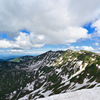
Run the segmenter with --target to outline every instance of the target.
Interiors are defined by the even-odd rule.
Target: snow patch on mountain
[[[95,87],[97,88],[89,89],[84,89],[73,92],[65,93],[51,96],[50,97],[37,99],[38,100],[100,100],[100,87]]]
[[[96,68],[97,66],[100,70],[100,65],[96,64]]]
[[[84,71],[86,67],[88,64],[89,63],[85,63],[84,67],[83,68],[81,67],[79,71],[78,71],[70,77],[70,79],[78,75],[83,71]],[[82,65],[82,61],[77,63],[81,66],[82,66],[81,63]]]
[[[34,90],[34,82],[30,83],[32,84],[28,83],[24,89],[25,90],[31,91]]]

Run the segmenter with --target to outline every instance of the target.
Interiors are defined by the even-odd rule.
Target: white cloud
[[[94,46],[99,46],[99,43],[95,42],[97,43],[94,43]]]
[[[100,19],[99,19],[95,21],[94,21],[91,26],[92,27],[94,27],[96,32],[95,35],[96,37],[100,36]]]
[[[39,48],[37,49],[36,48],[29,50],[30,49],[25,50],[19,49],[13,49],[7,50],[3,49],[5,50],[0,50],[0,54],[19,54],[23,55],[21,54],[26,55],[34,55],[41,54],[50,50],[51,48]],[[90,46],[69,46],[68,48],[62,47],[58,48],[60,47],[56,48],[52,48],[52,50],[55,51],[60,50],[64,50],[64,51],[68,49],[75,50],[73,51],[85,50],[97,53],[100,53],[100,48],[94,48]]]
[[[46,44],[66,44],[75,42],[79,39],[84,38],[88,38],[87,30],[83,28],[79,27],[69,27],[64,30],[59,31],[61,32],[58,32],[54,31],[56,32],[48,31],[48,33],[54,34],[49,36],[47,35],[38,35],[34,33],[30,33],[30,34],[20,32],[19,35],[20,36],[15,37],[14,40],[10,41],[12,40],[9,41],[4,39],[5,40],[0,40],[0,44],[6,44],[4,45],[0,45],[0,48],[17,48],[28,49],[34,47],[43,47],[45,43]]]
[[[96,53],[100,53],[100,48],[94,48],[91,46],[69,46],[69,48],[65,48],[61,50],[65,50],[70,49],[75,51],[84,50],[90,51]]]
[[[23,55],[36,55],[41,54],[47,51],[49,50],[44,50],[40,49],[36,50],[37,49],[29,50],[24,50],[16,49],[12,49],[8,50],[4,49],[5,50],[0,50],[0,54],[7,54],[18,55],[16,54]]]
[[[0,32],[5,32],[10,36],[14,36],[15,38],[15,40],[14,41],[2,40],[0,41],[4,41],[9,44],[7,47],[20,47],[24,48],[37,47],[41,47],[45,44],[63,44],[76,42],[79,39],[84,38],[88,38],[87,30],[81,27],[83,26],[83,25],[93,21],[99,17],[100,11],[100,0],[91,0],[93,1],[87,0],[54,0],[27,0],[0,0]],[[27,29],[26,30],[31,32],[30,35],[22,34],[17,31],[21,30],[23,29]],[[13,42],[14,45],[12,45],[12,42]],[[6,44],[5,47],[6,49]]]
[[[19,46],[19,47],[24,49],[29,48],[36,47],[40,47],[44,46],[43,40],[44,42],[44,36],[42,35],[35,35],[34,33],[30,33],[30,34],[20,32],[20,35],[19,36],[15,38],[14,44],[20,45]]]
[[[95,49],[90,46],[83,46],[79,48],[82,50],[93,51]]]
[[[41,35],[35,35],[32,33],[29,34],[20,32],[19,36],[14,38],[14,39],[12,42],[11,40],[9,41],[5,39],[1,40],[0,41],[0,48],[14,48],[27,49],[34,47],[40,47],[44,46],[43,41],[44,41],[44,37]]]
[[[21,29],[25,29],[25,28],[31,31],[35,31],[39,34],[42,31],[46,29],[54,30],[63,29],[67,27],[67,26],[71,26],[84,25],[84,24],[93,20],[99,16],[100,12],[100,1],[98,0],[91,0],[93,1],[87,0],[67,0],[61,0],[63,1],[57,0],[41,0],[43,1],[37,0],[16,0],[18,1],[14,0],[0,0],[0,4],[1,10],[0,8],[1,22],[1,26],[0,30],[3,31],[15,32]]]
[[[12,48],[12,43],[9,41],[5,39],[4,40],[0,40],[0,48]]]
[[[24,50],[20,50],[12,49],[14,50],[9,50],[9,52],[16,53],[22,53],[23,51]]]
[[[78,47],[80,46],[73,47],[75,46],[71,46],[67,49],[78,50],[84,50],[91,51],[95,51],[95,49],[93,47],[89,46],[82,46]]]

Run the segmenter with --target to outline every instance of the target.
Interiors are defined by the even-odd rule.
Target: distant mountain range
[[[30,60],[34,57],[32,56],[27,56],[29,55],[26,56],[18,57],[14,59],[9,60],[9,61],[18,62],[22,62]]]
[[[21,57],[28,56],[33,57],[38,55],[31,55],[33,56],[27,55],[3,55],[5,56],[1,55],[0,56],[0,61],[8,61],[16,59]],[[22,59],[23,59],[23,58],[22,57]]]
[[[65,51],[49,51],[43,54],[39,55],[35,57],[31,56],[27,56],[19,57],[9,61],[6,61],[0,62],[0,100],[35,100],[40,98],[44,98],[52,95],[64,93],[67,93],[83,89],[87,89],[91,88],[98,87],[100,86],[100,55],[92,52],[81,50],[79,51],[67,50]]]
[[[5,61],[9,61],[14,59],[16,58],[9,58],[7,59],[0,59],[0,62]]]
[[[0,61],[4,61],[6,60],[0,59]]]

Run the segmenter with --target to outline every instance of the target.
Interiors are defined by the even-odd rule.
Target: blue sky
[[[12,0],[14,1],[8,0],[0,0],[0,8],[1,6],[0,13],[0,54],[3,55],[34,55],[43,53],[49,50],[54,50],[52,51],[61,50],[65,50],[69,49],[78,50],[86,50],[98,53],[100,53],[100,1],[98,0],[91,0],[93,1],[87,0],[73,0],[75,1],[69,0],[40,0],[28,0],[30,1],[24,0]]]

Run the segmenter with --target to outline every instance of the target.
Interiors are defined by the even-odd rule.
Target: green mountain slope
[[[3,100],[21,100],[24,98],[28,99],[26,100],[35,99],[45,97],[56,94],[70,92],[70,91],[74,91],[86,88],[91,88],[100,86],[100,55],[96,54],[92,52],[82,50],[80,51],[66,50],[68,51],[59,51],[53,52],[55,51],[49,51],[43,54],[26,61],[27,62],[12,62],[0,63],[1,72],[0,73],[0,95],[1,93],[0,99]]]
[[[22,62],[27,61],[33,58],[33,56],[24,56],[16,58],[12,60],[9,61],[16,62]]]

